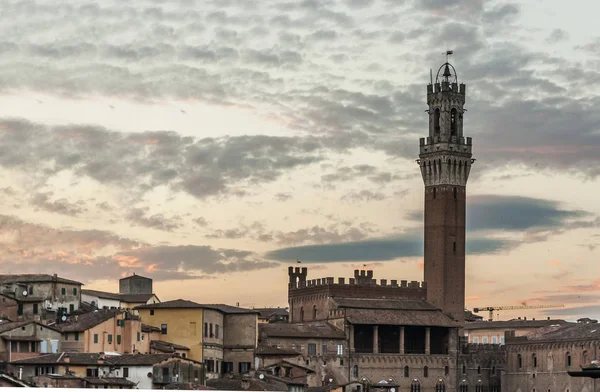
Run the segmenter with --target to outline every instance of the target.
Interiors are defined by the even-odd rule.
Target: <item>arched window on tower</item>
[[[304,310],[302,306],[300,309],[300,321],[303,322],[304,320]]]
[[[423,370],[423,375],[426,379],[428,376],[428,368],[426,365]]]
[[[571,356],[570,352],[567,352],[566,355],[566,367],[569,368],[571,367]]]
[[[518,354],[517,357],[517,368],[520,369],[522,368],[522,358],[521,354]]]
[[[313,307],[313,310],[312,317],[314,321],[317,317],[317,307],[315,304]]]
[[[533,354],[532,355],[532,365],[535,369],[537,366],[537,357],[535,353]]]
[[[484,390],[483,385],[481,381],[477,381],[479,382],[477,383],[475,388],[475,392],[483,392]]]
[[[449,375],[449,366],[445,366],[444,371],[444,375],[447,376]]]
[[[406,366],[404,368],[404,377],[409,377],[409,368],[410,367]]]
[[[352,369],[352,377],[354,378],[358,378],[358,366],[356,365],[354,365]]]
[[[435,135],[439,135],[440,131],[440,109],[438,108],[436,108],[434,112],[434,131]]]
[[[456,109],[453,108],[451,111],[451,135],[455,136],[456,134],[457,136],[457,113]]]
[[[468,385],[466,381],[466,380],[462,382],[459,387],[459,392],[468,392]]]

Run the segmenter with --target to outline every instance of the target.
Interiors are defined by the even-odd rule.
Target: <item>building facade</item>
[[[0,275],[0,315],[8,318],[13,321],[35,320],[49,322],[53,322],[63,315],[73,314],[79,309],[81,302],[81,289],[82,283],[62,278],[56,275],[36,274],[23,274],[21,275]]]
[[[223,374],[231,373],[237,374],[249,372],[253,367],[255,351],[258,337],[258,311],[220,304],[200,304],[190,301],[180,299],[176,300],[140,306],[136,308],[145,324],[160,328],[160,340],[189,348],[189,358],[202,362],[206,365],[206,378],[218,378]]]
[[[558,324],[541,328],[526,335],[517,337],[508,332],[506,340],[506,370],[503,390],[519,392],[539,391],[548,392],[595,392],[595,379],[583,377],[571,377],[567,372],[580,370],[582,365],[589,365],[592,360],[596,360],[598,351],[600,347],[600,325],[596,322],[577,322],[579,323]]]
[[[505,344],[505,333],[510,331],[514,332],[514,336],[522,336],[544,327],[555,325],[566,324],[567,322],[563,320],[550,319],[549,317],[546,319],[539,320],[533,319],[521,318],[503,321],[482,321],[466,323],[464,327],[464,335],[467,339],[467,342],[471,344]]]

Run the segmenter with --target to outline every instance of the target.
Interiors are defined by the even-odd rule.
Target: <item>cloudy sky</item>
[[[162,300],[181,298],[253,306],[286,306],[287,268],[299,258],[309,269],[309,278],[349,276],[365,264],[380,278],[422,280],[422,227],[423,185],[417,165],[418,139],[427,133],[426,92],[430,68],[437,70],[449,48],[460,80],[468,85],[464,135],[473,137],[475,163],[468,186],[467,306],[564,304],[566,308],[500,313],[501,319],[519,316],[600,317],[600,177],[600,96],[600,27],[595,20],[600,8],[590,0],[515,2],[472,0],[173,0],[158,2],[151,0],[2,0],[0,8],[0,140],[0,257],[3,272],[57,273],[84,282],[89,289],[117,290],[117,278],[135,272],[155,279],[155,291]]]

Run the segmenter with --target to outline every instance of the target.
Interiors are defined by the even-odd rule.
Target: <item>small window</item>
[[[354,378],[358,378],[358,366],[356,365],[355,364],[352,368],[352,377]]]
[[[453,251],[455,255],[456,253],[456,243],[454,240],[453,245]]]
[[[77,288],[73,288],[73,295],[76,296],[77,294]]]
[[[532,364],[534,368],[537,367],[537,359],[536,354],[532,354]]]
[[[64,295],[62,296],[66,295],[66,288],[62,287],[64,288],[61,288],[61,295]]]
[[[38,314],[39,310],[38,308],[38,304],[34,303],[33,306],[33,314]]]
[[[488,338],[489,337],[485,336],[483,337],[482,338],[482,343],[484,344],[488,344]]]
[[[125,367],[123,369],[123,377],[125,378],[129,377],[129,368]]]
[[[167,334],[167,324],[161,324],[161,334]]]
[[[108,338],[108,343],[111,344],[113,340],[113,336],[112,334],[108,334],[107,340]]]
[[[219,338],[219,325],[215,324],[215,338]]]
[[[434,186],[433,191],[433,199],[436,199],[436,189]]]
[[[308,355],[311,356],[315,356],[316,354],[316,344],[312,343],[309,343],[308,346]]]
[[[337,355],[343,355],[343,346],[342,344],[338,344],[337,347]]]
[[[30,286],[28,289],[28,291],[29,295],[33,295],[33,286]]]
[[[465,364],[463,364],[462,369],[462,374],[466,374],[467,372],[467,368]]]
[[[571,366],[571,357],[570,352],[567,352],[566,355],[566,365],[569,369]]]
[[[69,307],[69,312],[70,314],[74,313],[75,309],[74,304],[70,304]]]
[[[481,374],[481,366],[478,366],[477,369],[477,374]]]
[[[94,334],[94,343],[97,344],[99,340],[98,338],[99,338],[98,334]]]
[[[453,195],[454,199],[457,199],[457,189],[455,186],[453,189]]]
[[[151,309],[150,311],[150,315],[153,316],[155,313],[154,309]]]
[[[300,321],[303,322],[304,320],[304,310],[302,306],[300,309]]]
[[[409,368],[410,367],[406,366],[404,368],[404,377],[409,377]]]
[[[428,376],[428,368],[426,365],[423,369],[423,375],[426,379]]]
[[[321,356],[322,354],[323,356],[326,355],[327,351],[327,346],[326,344],[322,344]]]
[[[498,343],[497,336],[492,336],[492,344],[496,344]]]
[[[522,358],[521,354],[518,354],[517,357],[517,366],[519,369],[522,368]]]
[[[479,337],[475,336],[474,338],[473,336],[473,343],[475,344],[479,344]]]
[[[117,344],[120,345],[121,343],[121,335],[117,335]]]
[[[137,341],[139,342],[141,339],[141,333],[139,332],[137,332]]]
[[[500,336],[500,343],[501,345],[505,344],[505,338],[504,336]]]
[[[313,319],[314,321],[317,317],[317,306],[315,305],[313,305],[313,312],[312,317],[313,315]]]
[[[209,337],[212,337],[210,338],[214,337],[213,328],[213,324],[211,323],[209,323],[209,329],[210,333]]]
[[[19,316],[23,315],[23,304],[18,304],[17,309],[17,315]]]
[[[445,366],[444,371],[444,375],[447,376],[449,375],[449,366]]]
[[[79,341],[79,332],[74,332],[74,339],[75,341]]]

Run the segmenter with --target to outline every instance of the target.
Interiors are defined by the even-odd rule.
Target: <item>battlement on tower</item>
[[[430,95],[439,93],[443,92],[447,92],[459,94],[464,95],[466,94],[466,85],[462,83],[458,84],[459,83],[452,83],[445,81],[440,82],[427,85],[428,100]]]
[[[374,279],[373,270],[355,270],[353,278],[346,279],[345,277],[327,277],[315,279],[306,279],[307,268],[302,269],[290,267],[289,271],[291,279],[288,286],[290,295],[295,297],[300,296],[314,294],[318,292],[326,292],[332,296],[365,297],[413,298],[418,299],[426,297],[426,282],[403,280]]]

